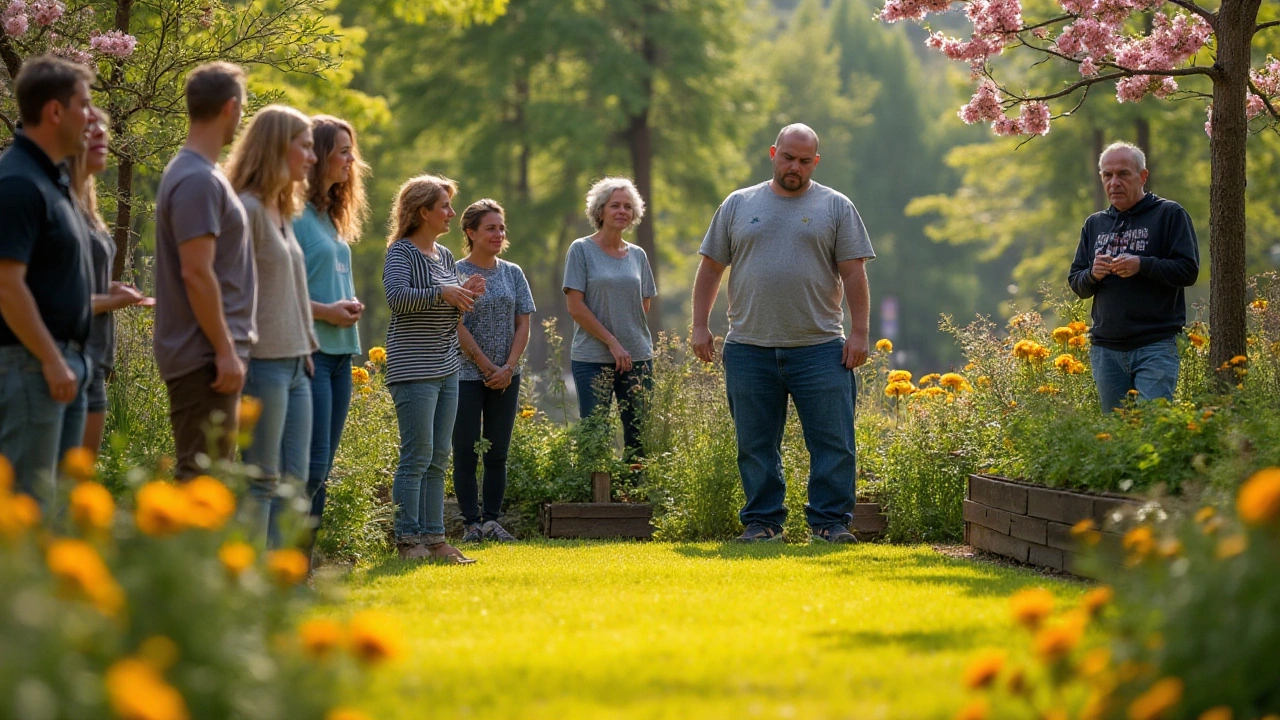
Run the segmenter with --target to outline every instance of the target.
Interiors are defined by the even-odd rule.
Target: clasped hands
[[[1109,274],[1114,274],[1124,279],[1139,274],[1141,259],[1138,255],[1122,254],[1114,256],[1103,254],[1097,254],[1094,259],[1091,275],[1095,281],[1100,281]]]

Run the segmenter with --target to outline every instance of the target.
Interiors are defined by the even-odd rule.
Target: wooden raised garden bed
[[[592,503],[549,503],[542,506],[538,517],[543,535],[550,538],[606,539],[610,538],[651,539],[654,529],[651,523],[653,509],[651,504],[611,502],[611,478],[608,473],[598,472],[592,474]]]
[[[1028,564],[1068,572],[1076,572],[1077,540],[1071,533],[1072,526],[1085,519],[1091,519],[1102,532],[1103,542],[1119,544],[1121,537],[1113,516],[1129,517],[1144,503],[1127,496],[1087,493],[1055,489],[1015,481],[995,476],[974,474],[969,476],[963,510],[965,541],[973,547]]]

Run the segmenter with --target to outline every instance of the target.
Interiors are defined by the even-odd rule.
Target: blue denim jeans
[[[738,464],[747,502],[739,516],[744,525],[758,523],[780,531],[787,515],[781,453],[789,396],[795,404],[810,457],[806,518],[811,528],[818,530],[838,525],[847,527],[852,521],[856,467],[854,412],[856,396],[855,374],[842,365],[843,340],[834,340],[815,346],[777,348],[728,343],[724,347],[724,364],[729,407],[735,426],[738,448]]]
[[[22,345],[0,346],[0,452],[13,466],[17,491],[32,496],[40,503],[45,514],[51,516],[56,492],[57,464],[65,450],[80,445],[84,428],[87,399],[86,391],[90,368],[84,352],[63,346],[63,356],[79,382],[76,398],[69,404],[55,402],[49,394],[40,361]]]
[[[1148,400],[1159,398],[1172,399],[1177,383],[1180,367],[1180,357],[1175,337],[1146,345],[1130,351],[1117,351],[1094,345],[1089,349],[1092,372],[1097,388],[1101,407],[1105,413],[1121,407],[1129,391],[1136,389],[1139,399]]]
[[[241,451],[244,463],[258,467],[259,477],[250,481],[249,496],[243,506],[242,519],[254,537],[260,538],[264,535],[272,546],[280,541],[276,519],[281,508],[276,492],[281,476],[301,481],[307,477],[312,429],[312,401],[310,380],[306,373],[306,355],[294,359],[250,359],[243,395],[254,397],[262,403],[262,412],[253,430],[251,443]]]
[[[575,384],[581,418],[589,417],[601,403],[607,411],[615,396],[618,400],[625,444],[627,458],[644,455],[641,439],[644,412],[648,396],[652,388],[652,361],[634,361],[630,371],[617,373],[615,363],[596,363],[572,360],[570,365]],[[608,391],[597,393],[597,383],[603,384]],[[609,376],[603,380],[598,379],[603,375]]]
[[[388,386],[396,408],[400,437],[400,455],[393,481],[392,498],[395,505],[394,534],[399,539],[422,535],[442,535],[445,531],[443,517],[445,474],[449,459],[458,400],[458,372],[428,380],[399,382]]]
[[[315,371],[311,379],[312,404],[313,412],[309,470],[306,490],[311,502],[310,516],[314,527],[319,527],[325,504],[327,483],[349,410],[352,396],[352,354],[335,355],[316,351],[312,356]]]

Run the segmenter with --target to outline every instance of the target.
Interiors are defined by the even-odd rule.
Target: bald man
[[[713,361],[716,348],[707,322],[725,269],[732,266],[728,284],[729,331],[723,348],[727,393],[738,442],[738,466],[747,500],[739,516],[745,528],[739,542],[779,541],[787,514],[781,450],[789,396],[796,406],[810,457],[806,518],[814,541],[845,543],[857,542],[851,531],[856,467],[854,421],[856,386],[853,369],[864,363],[868,354],[869,294],[865,263],[875,256],[860,216],[847,196],[810,180],[820,160],[817,134],[805,124],[784,126],[769,152],[773,168],[772,180],[733,192],[717,210],[702,244],[693,297],[693,350],[704,363]],[[844,337],[842,299],[848,303],[853,331]]]

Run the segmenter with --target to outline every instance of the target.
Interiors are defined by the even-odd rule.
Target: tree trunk
[[[1101,155],[1105,147],[1105,137],[1103,129],[1095,127],[1093,135],[1094,152],[1089,166],[1094,172],[1090,172],[1090,180],[1093,191],[1096,212],[1107,208],[1109,204],[1104,186],[1100,180],[1096,171],[1097,165],[1097,160]]]
[[[1140,117],[1135,120],[1135,141],[1137,146],[1142,149],[1147,159],[1147,167],[1149,175],[1146,185],[1146,190],[1151,191],[1155,178],[1153,167],[1153,157],[1156,155],[1151,146],[1151,132],[1150,123],[1146,118]]]
[[[1260,0],[1237,0],[1222,3],[1216,30],[1218,72],[1214,79],[1211,150],[1210,225],[1210,325],[1212,336],[1209,362],[1216,369],[1235,355],[1244,355],[1246,347],[1245,303],[1246,297],[1246,145],[1248,130],[1245,109],[1252,37]],[[1220,371],[1216,376],[1221,385],[1234,380]]]
[[[647,253],[656,285],[659,281],[659,265],[655,239],[652,170],[653,157],[652,130],[649,121],[653,95],[652,79],[657,66],[657,47],[649,26],[649,18],[656,10],[652,2],[644,2],[641,29],[641,51],[646,74],[641,83],[643,99],[642,104],[630,117],[626,133],[631,156],[635,184],[646,205],[645,215],[637,231],[637,244]],[[651,331],[655,336],[663,329],[659,302],[655,301],[648,316],[648,323]]]
[[[132,251],[133,198],[134,160],[126,155],[119,156],[117,179],[117,210],[113,235],[116,249],[111,275],[114,281],[121,281],[128,260]],[[112,128],[116,137],[123,137],[122,129]],[[135,282],[140,280],[134,278]]]

